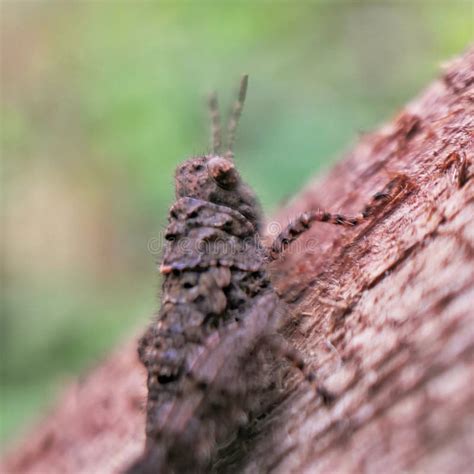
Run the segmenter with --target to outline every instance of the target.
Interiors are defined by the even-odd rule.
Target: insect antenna
[[[208,101],[208,105],[210,114],[211,122],[211,146],[213,154],[219,154],[222,143],[221,136],[221,123],[217,96],[216,92],[212,92],[209,96]]]
[[[231,160],[233,157],[233,147],[235,140],[235,135],[237,126],[241,115],[245,100],[247,90],[248,80],[248,75],[243,75],[241,79],[239,91],[237,100],[234,104],[230,116],[227,129],[227,150],[224,157]]]

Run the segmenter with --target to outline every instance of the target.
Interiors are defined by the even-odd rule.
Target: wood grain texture
[[[300,349],[320,379],[338,398],[326,409],[297,373],[290,372],[280,402],[269,415],[253,424],[244,441],[240,440],[220,455],[221,472],[272,473],[421,472],[470,472],[474,463],[474,237],[474,139],[474,48],[446,67],[441,77],[378,132],[366,135],[331,172],[309,184],[278,217],[282,225],[299,212],[319,208],[351,214],[360,210],[373,193],[381,189],[396,173],[407,177],[407,186],[386,210],[368,223],[350,230],[322,224],[316,225],[271,268],[278,291],[291,308],[283,333]],[[118,472],[138,454],[143,444],[145,380],[143,371],[135,359],[134,343],[127,344],[81,383],[72,387],[54,411],[5,458],[2,472],[78,472],[99,473]]]

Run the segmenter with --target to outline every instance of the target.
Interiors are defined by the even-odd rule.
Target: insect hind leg
[[[335,396],[322,384],[318,380],[315,372],[311,370],[300,351],[297,350],[294,346],[289,343],[279,334],[272,334],[267,337],[265,341],[268,346],[275,356],[286,359],[290,363],[292,367],[299,371],[307,383],[311,385],[316,393],[321,399],[324,405],[328,406],[335,400]]]

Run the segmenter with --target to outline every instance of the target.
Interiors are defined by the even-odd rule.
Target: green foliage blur
[[[162,231],[173,196],[173,168],[186,157],[208,150],[209,124],[204,100],[208,91],[217,89],[224,112],[230,107],[242,72],[250,73],[249,94],[238,132],[236,160],[244,177],[257,190],[266,211],[271,212],[319,170],[326,167],[363,132],[389,118],[438,74],[440,63],[463,51],[474,36],[471,1],[372,2],[352,1],[259,2],[103,2],[1,2],[1,142],[3,199],[2,292],[1,440],[12,439],[54,401],[54,397],[73,376],[93,367],[114,345],[140,332],[158,306],[156,260],[146,243]]]

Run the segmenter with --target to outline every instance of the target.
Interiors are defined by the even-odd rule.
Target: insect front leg
[[[269,261],[276,260],[285,250],[288,246],[310,228],[313,223],[320,222],[351,227],[361,224],[367,219],[375,215],[388,203],[394,200],[407,187],[408,177],[400,173],[388,183],[384,189],[374,194],[371,199],[358,214],[351,216],[345,216],[341,214],[318,210],[305,212],[292,221],[288,225],[274,240],[267,252]]]

